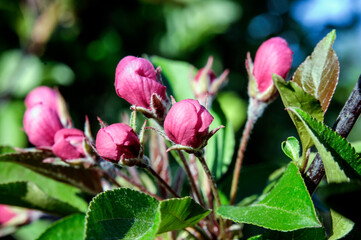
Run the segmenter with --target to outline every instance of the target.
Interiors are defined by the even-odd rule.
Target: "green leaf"
[[[300,120],[311,137],[321,157],[325,167],[327,179],[329,183],[334,182],[343,182],[348,181],[348,177],[360,178],[361,174],[361,161],[360,157],[350,143],[344,138],[325,125],[318,121],[302,110],[297,108],[288,108],[288,110],[294,113]]]
[[[22,128],[23,126],[23,118],[25,107],[23,101],[15,101],[5,102],[3,101],[0,105],[0,133],[1,131],[0,138],[0,145],[5,145],[3,144],[10,145],[16,147],[26,147],[27,143],[27,138]]]
[[[321,225],[317,218],[315,210],[310,196],[296,165],[291,162],[284,174],[268,195],[259,201],[246,207],[234,206],[221,206],[217,212],[223,217],[239,223],[247,223],[278,231],[291,231],[304,228],[321,227]]]
[[[30,208],[34,207],[34,208],[62,215],[77,212],[85,212],[88,205],[86,201],[80,197],[81,193],[78,189],[66,184],[50,179],[18,165],[13,163],[2,162],[0,169],[0,182],[1,186],[0,197],[0,203],[21,206]]]
[[[169,231],[178,230],[194,225],[209,214],[211,210],[205,210],[190,197],[187,197],[179,199],[171,199],[165,200],[160,202],[160,216],[161,220],[159,228],[157,234]]]
[[[323,228],[305,228],[307,229],[302,229],[290,232],[289,232],[267,231],[267,232],[261,235],[255,236],[248,239],[249,240],[301,240],[305,240],[309,239],[316,240],[325,240],[326,238],[325,229]]]
[[[361,161],[359,156],[351,145],[346,140],[326,126],[298,108],[289,108],[302,122],[309,133],[321,157],[325,168],[327,180],[329,183],[338,182],[348,182],[350,177],[360,178],[361,170]],[[333,235],[329,238],[333,240],[341,238],[351,231],[353,227],[354,223],[336,212],[332,210],[331,211],[333,230]]]
[[[0,155],[8,153],[12,153],[16,152],[14,148],[9,146],[4,146],[0,145]]]
[[[166,32],[159,42],[159,47],[163,55],[179,56],[180,55],[189,52],[214,35],[225,32],[229,25],[237,20],[241,15],[241,10],[240,5],[232,1],[216,1],[188,1],[192,3],[181,6],[181,4],[167,4],[164,13],[166,21]]]
[[[324,113],[327,109],[331,99],[334,93],[336,86],[338,82],[339,74],[339,64],[337,56],[335,52],[332,48],[336,35],[336,31],[333,30],[323,39],[318,43],[313,52],[311,56],[308,56],[304,62],[299,66],[294,75],[292,80],[298,84],[304,91],[313,96],[320,101],[322,108]]]
[[[43,64],[40,59],[36,56],[31,54],[26,54],[19,50],[10,50],[5,52],[0,55],[0,92],[8,92],[12,93],[16,96],[21,97],[25,96],[28,92],[37,86],[41,84],[42,77],[43,73]]]
[[[245,122],[247,118],[247,102],[239,97],[234,91],[221,91],[217,96],[217,100],[219,103],[227,119],[231,123],[234,128],[234,131],[237,132],[242,126]]]
[[[119,239],[132,240],[145,239],[143,240],[153,239],[157,231],[160,220],[159,212],[158,210],[159,202],[154,198],[140,192],[129,189],[115,189],[115,190],[103,192],[94,198],[89,207],[86,218],[85,237],[86,240],[95,239]]]
[[[52,223],[48,220],[39,219],[19,228],[13,235],[17,240],[34,240],[38,238],[44,231],[52,225]]]
[[[245,198],[256,194],[260,194],[270,181],[269,177],[275,170],[280,168],[282,166],[278,163],[272,162],[265,162],[261,164],[254,164],[250,166],[247,165],[241,168],[243,169],[241,170],[239,184],[237,185],[238,193],[236,198],[235,203],[239,203],[241,201]],[[230,189],[232,180],[232,174],[226,174],[223,180],[219,182],[218,186],[219,190],[225,194],[225,195],[229,196]],[[221,202],[226,205],[226,202]],[[253,184],[248,184],[251,182]]]
[[[204,209],[189,197],[159,201],[152,197],[137,191],[125,188],[121,188],[110,191],[103,192],[94,198],[89,207],[86,218],[85,239],[146,239],[154,239],[156,235],[164,232],[182,229],[191,226],[195,224],[208,215],[210,211]]]
[[[84,237],[84,223],[85,215],[83,214],[75,214],[62,219],[56,222],[43,233],[37,240],[57,240],[61,239],[72,240],[82,240]]]
[[[0,186],[0,202],[4,204],[12,205],[44,211],[61,215],[67,215],[76,212],[80,212],[80,210],[74,207],[67,203],[63,202],[48,195],[41,190],[36,184],[30,182],[20,181],[19,182],[1,183]]]
[[[190,64],[186,62],[180,61],[176,61],[156,56],[152,56],[150,58],[151,62],[156,66],[161,66],[163,77],[164,75],[166,79],[168,84],[165,84],[168,86],[167,90],[169,94],[173,96],[177,101],[190,98],[194,98],[190,83],[190,76],[195,76],[197,70]]]
[[[350,220],[348,219],[331,209],[332,227],[332,234],[329,238],[328,240],[336,240],[342,238],[348,234],[349,233],[350,233],[354,226],[354,223]]]
[[[78,167],[74,167],[66,164],[58,165],[48,163],[44,163],[43,160],[50,157],[54,157],[52,152],[40,151],[25,152],[11,153],[0,155],[0,162],[10,162],[20,164],[20,165],[32,170],[45,176],[50,177],[56,180],[64,182],[77,187],[84,191],[92,194],[96,194],[102,191],[99,173],[93,169],[87,169]]]
[[[299,160],[300,150],[300,146],[298,140],[294,137],[290,137],[285,141],[283,141],[281,146],[284,153],[290,158],[297,163]]]
[[[226,127],[221,129],[208,141],[206,149],[206,154],[207,164],[213,175],[216,180],[220,179],[224,173],[228,170],[229,165],[231,164],[234,152],[235,144],[235,134],[231,123],[227,120],[220,107],[218,101],[214,101],[212,105],[210,112],[214,118],[213,122],[210,126],[210,129],[213,129],[222,125]],[[202,169],[201,167],[198,169]]]
[[[357,196],[361,196],[361,183],[354,181],[349,182],[337,183],[332,183],[320,186],[317,189],[317,195],[321,200],[324,204],[333,209],[339,213],[353,221],[357,224],[361,224],[361,218],[360,220],[361,212],[360,200]]]
[[[351,144],[355,149],[357,153],[361,153],[361,141],[355,141],[357,142],[352,142]]]
[[[293,107],[297,107],[301,109],[314,117],[320,121],[323,121],[323,112],[321,107],[319,101],[312,96],[303,91],[295,82],[285,82],[281,77],[277,75],[273,75],[273,79],[276,86],[279,92],[284,105],[286,108]],[[290,117],[295,125],[301,140],[304,153],[308,148],[313,147],[313,143],[309,135],[304,126],[296,116],[291,112],[289,112]]]

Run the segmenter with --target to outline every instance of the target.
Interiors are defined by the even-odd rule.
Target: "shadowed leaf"
[[[18,182],[4,183],[0,184],[0,201],[2,204],[6,204],[28,208],[35,209],[59,215],[67,215],[72,213],[81,212],[80,210],[73,206],[67,203],[61,201],[50,196],[45,193],[35,184],[31,182],[20,181]]]
[[[82,240],[84,237],[84,223],[85,215],[83,214],[75,214],[62,219],[56,222],[45,231],[37,240],[57,240],[61,239],[72,240]]]
[[[67,184],[50,179],[14,163],[2,162],[0,170],[0,203],[37,209],[52,213],[55,213],[59,215],[65,215],[76,212],[85,212],[88,205],[80,196],[81,192],[80,190]]]
[[[317,191],[317,195],[322,201],[324,203],[331,208],[353,221],[357,224],[361,224],[361,218],[360,220],[361,212],[360,199],[356,196],[361,196],[361,186],[360,182],[354,181],[349,182],[337,183],[332,183],[318,187]]]
[[[102,188],[100,182],[100,174],[94,169],[86,169],[78,167],[74,167],[66,164],[62,165],[56,165],[48,163],[44,163],[43,160],[50,157],[55,157],[51,152],[43,151],[31,151],[25,152],[9,153],[0,155],[0,162],[10,162],[19,164],[25,167],[43,175],[54,179],[59,181],[64,182],[77,187],[84,191],[92,194],[96,194],[102,191]]]

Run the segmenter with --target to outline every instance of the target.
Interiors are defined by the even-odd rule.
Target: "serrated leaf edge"
[[[299,171],[297,171],[297,175],[301,178],[304,189],[307,193],[308,199],[312,204],[312,208],[315,218],[316,218],[319,225],[320,226],[312,226],[312,225],[300,228],[296,228],[287,230],[281,230],[276,228],[268,227],[263,226],[259,224],[252,223],[248,221],[239,221],[233,218],[227,217],[222,214],[217,210],[217,214],[227,219],[229,219],[235,222],[242,223],[244,223],[258,226],[264,228],[272,230],[275,230],[283,232],[287,232],[294,231],[299,229],[310,228],[315,228],[322,227],[322,225],[317,217],[316,211],[311,198],[307,190],[307,188]],[[292,162],[290,162],[289,165],[292,164],[298,169],[298,167]],[[279,181],[278,181],[276,185],[272,188],[274,188],[278,185]],[[263,205],[265,204],[261,204],[257,203],[257,205]],[[222,206],[219,208],[225,207],[229,207],[227,206]]]
[[[294,112],[296,116],[300,118],[300,119],[311,132],[316,136],[320,136],[323,134],[318,134],[314,129],[310,127],[306,120],[308,119],[317,126],[315,128],[324,128],[323,132],[327,131],[330,135],[330,137],[333,137],[340,141],[338,145],[342,144],[343,152],[337,152],[331,145],[327,143],[326,150],[330,152],[327,148],[333,149],[344,162],[340,164],[338,161],[336,161],[341,171],[343,171],[348,176],[343,168],[343,164],[348,164],[354,172],[351,176],[357,176],[361,178],[361,169],[359,173],[358,171],[354,168],[358,166],[361,168],[361,160],[360,156],[356,151],[354,147],[344,138],[330,128],[300,109],[295,107],[291,107],[287,109]],[[342,155],[346,154],[346,150],[350,156],[349,158],[352,158],[353,162],[349,163],[347,158],[346,160]],[[319,142],[323,145],[326,143]],[[349,174],[348,170],[346,170]]]

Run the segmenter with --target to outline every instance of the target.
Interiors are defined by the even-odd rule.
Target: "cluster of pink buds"
[[[212,116],[203,105],[207,105],[206,99],[214,96],[228,75],[228,70],[224,71],[218,79],[211,69],[213,61],[211,56],[205,67],[199,70],[192,80],[191,85],[196,97],[199,101],[190,99],[182,100],[178,102],[173,101],[173,105],[168,112],[170,102],[166,92],[166,87],[162,84],[160,68],[155,69],[147,59],[127,56],[118,63],[115,75],[115,89],[118,96],[126,100],[132,105],[131,109],[143,113],[145,117],[155,119],[164,129],[166,136],[174,145],[167,150],[184,150],[190,153],[200,154],[210,138],[220,127],[209,132],[209,127],[213,120]],[[31,91],[24,102],[27,108],[24,118],[24,129],[28,136],[31,143],[40,148],[50,147],[55,155],[66,161],[85,157],[84,144],[85,134],[80,130],[72,128],[70,118],[63,99],[58,91],[47,87],[40,87]],[[264,42],[257,51],[254,66],[249,54],[246,63],[250,80],[249,87],[249,96],[263,102],[270,101],[276,93],[271,74],[277,74],[285,78],[292,63],[292,52],[284,39],[277,37]],[[96,151],[103,158],[114,163],[119,163],[127,165],[133,165],[143,159],[142,136],[137,135],[133,128],[123,123],[117,123],[109,126],[104,126],[98,132],[96,140]],[[145,131],[143,127],[140,135]]]
[[[261,45],[257,51],[255,58],[254,65],[248,52],[246,62],[246,67],[249,77],[249,83],[248,92],[250,97],[258,100],[264,102],[272,101],[277,94],[277,91],[275,87],[272,79],[272,75],[276,74],[282,77],[282,78],[286,78],[289,71],[291,67],[292,61],[292,55],[293,53],[284,39],[279,37],[275,37],[266,41]]]
[[[39,148],[50,148],[56,156],[60,158],[64,161],[70,162],[71,160],[83,158],[86,156],[83,145],[85,136],[83,131],[73,128],[71,128],[71,120],[68,113],[65,102],[58,91],[45,86],[40,86],[29,93],[25,100],[25,105],[27,108],[23,120],[24,130],[28,137],[30,142],[35,146]]]
[[[168,113],[169,99],[166,93],[166,88],[161,81],[160,68],[155,69],[148,60],[131,56],[127,56],[120,61],[116,69],[115,80],[115,85],[116,93],[122,98],[132,104],[132,109],[142,112],[146,117],[155,119],[164,126],[165,133],[168,137],[175,145],[169,149],[185,150],[193,153],[200,152],[215,131],[209,132],[209,127],[213,119],[212,115],[196,100],[187,99],[176,103],[174,102]],[[123,123],[117,123],[100,129],[97,135],[96,142],[96,148],[99,155],[103,158],[111,162],[124,164],[130,166],[143,158],[142,151],[141,140],[130,126]],[[201,82],[204,77],[200,72],[196,78]],[[209,66],[206,70],[210,72],[211,60]],[[205,91],[208,91],[209,85]]]

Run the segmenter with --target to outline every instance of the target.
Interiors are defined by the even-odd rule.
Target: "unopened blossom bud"
[[[28,109],[29,108],[39,103],[41,103],[58,111],[58,92],[55,90],[49,87],[45,86],[41,86],[36,88],[29,92],[25,99],[25,105]]]
[[[54,143],[54,137],[57,131],[63,128],[63,126],[60,121],[59,117],[56,111],[52,108],[41,103],[39,103],[27,109],[24,115],[23,122],[24,130],[28,137],[30,142],[37,147],[51,147]]]
[[[71,125],[71,119],[67,108],[66,103],[59,91],[46,86],[41,86],[36,88],[29,92],[25,99],[25,104],[26,108],[29,108],[40,103],[54,109],[58,114],[61,121],[64,126],[70,127]]]
[[[166,112],[169,100],[166,94],[166,88],[162,83],[160,77],[160,72],[155,70],[152,64],[147,60],[143,58],[138,58],[131,56],[127,56],[118,63],[115,76],[115,88],[117,95],[127,101],[140,111],[147,117],[161,119],[163,119]]]
[[[96,148],[99,155],[106,160],[117,163],[122,159],[134,159],[139,157],[140,147],[140,143],[139,139],[137,135],[131,127],[123,123],[116,123],[100,129],[97,134],[96,141]]]
[[[266,41],[261,45],[257,51],[255,58],[254,65],[251,59],[249,53],[248,54],[246,62],[246,67],[248,72],[249,78],[249,95],[262,101],[266,102],[272,99],[276,93],[276,89],[273,82],[272,78],[272,74],[276,74],[285,79],[291,67],[292,61],[292,55],[293,53],[284,39],[279,37],[275,37]]]
[[[16,217],[16,213],[15,212],[11,210],[11,208],[7,205],[0,204],[0,226],[4,226],[8,224],[12,219]]]
[[[194,81],[192,81],[192,84],[195,84],[193,85],[198,87],[194,89],[196,90],[195,91],[196,95],[203,94],[208,92],[209,85],[211,85],[217,77],[213,70],[211,69],[208,70],[204,68],[201,68],[197,73],[195,77],[194,76]]]
[[[0,236],[2,236],[1,233],[4,233],[2,227],[8,227],[12,228],[23,225],[33,218],[32,215],[33,215],[31,210],[23,209],[19,209],[19,208],[7,205],[0,204]]]
[[[213,63],[213,57],[209,57],[209,58],[205,67],[200,69],[197,73],[194,78],[191,79],[191,86],[196,99],[200,101],[201,103],[206,105],[206,102],[207,98],[213,99],[211,98],[217,93],[219,89],[226,80],[229,70],[225,70],[218,78],[211,68]]]
[[[201,105],[197,100],[188,99],[177,102],[170,109],[166,117],[164,124],[164,129],[166,134],[174,143],[185,146],[191,147],[195,149],[201,147],[204,142],[208,140],[209,132],[209,127],[213,120],[213,116],[208,112],[206,108]]]
[[[52,146],[52,150],[55,155],[59,157],[63,160],[69,160],[83,158],[85,157],[85,154],[83,145],[83,141],[85,136],[83,132],[81,130],[73,128],[65,128],[56,132],[54,139],[54,145]]]

